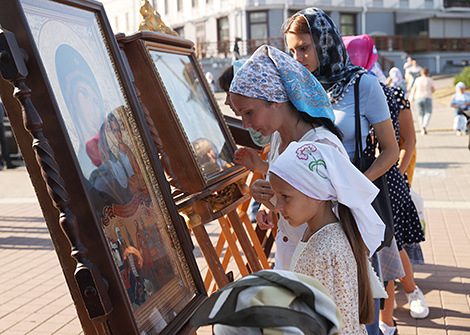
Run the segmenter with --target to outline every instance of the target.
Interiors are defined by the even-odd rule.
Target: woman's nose
[[[231,102],[229,94],[227,94],[226,97],[224,104],[225,105],[230,106],[231,104]]]
[[[243,117],[242,118],[242,124],[245,129],[249,128],[251,126],[251,122],[250,122]]]

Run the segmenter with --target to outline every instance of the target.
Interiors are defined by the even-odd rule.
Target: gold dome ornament
[[[179,34],[169,27],[165,25],[161,18],[160,14],[152,7],[148,0],[142,0],[142,5],[140,9],[140,12],[143,18],[143,19],[139,25],[138,31],[142,31],[144,30],[167,34],[175,36]]]

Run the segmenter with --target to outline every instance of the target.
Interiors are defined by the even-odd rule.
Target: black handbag
[[[376,252],[383,248],[391,245],[394,234],[394,224],[393,215],[386,176],[385,174],[373,181],[373,182],[380,191],[372,204],[377,213],[385,224],[386,227],[383,242],[376,251]],[[361,77],[358,77],[354,88],[355,104],[355,154],[353,160],[353,164],[362,172],[368,169],[376,159],[374,156],[368,157],[364,157],[361,138],[361,129],[359,105],[359,82]]]

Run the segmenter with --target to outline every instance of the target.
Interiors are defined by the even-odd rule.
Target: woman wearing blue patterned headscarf
[[[251,127],[265,136],[271,135],[271,150],[267,162],[261,160],[256,152],[248,148],[240,148],[235,154],[235,162],[245,165],[249,169],[265,174],[269,166],[292,141],[302,142],[307,141],[326,143],[338,149],[342,154],[347,155],[341,141],[341,134],[334,124],[335,117],[328,97],[322,86],[308,70],[294,59],[276,48],[268,46],[261,46],[255,52],[236,73],[230,88],[230,94],[231,104],[236,114],[241,117],[245,128]],[[278,231],[276,237],[277,247],[275,269],[288,270],[290,265],[292,256],[304,230],[306,225],[294,228],[290,226],[286,220],[281,217],[278,222]],[[272,206],[270,201],[273,195],[269,181],[259,180],[252,185],[252,195],[254,199],[264,205],[257,215],[257,221],[262,229],[273,228],[271,212]]]

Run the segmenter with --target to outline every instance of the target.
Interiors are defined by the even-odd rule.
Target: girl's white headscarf
[[[269,172],[273,173],[307,196],[319,200],[338,202],[350,208],[351,211],[363,240],[372,255],[382,242],[385,230],[385,225],[371,204],[379,192],[378,188],[343,155],[332,146],[315,142],[291,142],[285,150],[269,168]]]
[[[458,82],[455,87],[456,89],[456,94],[461,94],[461,90],[466,88],[466,87],[465,83],[461,82]]]

